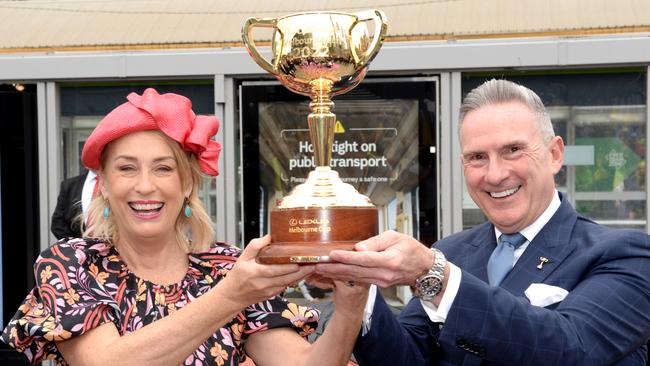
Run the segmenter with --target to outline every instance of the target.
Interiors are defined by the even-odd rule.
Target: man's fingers
[[[331,264],[318,264],[316,267],[316,274],[323,277],[334,279],[338,281],[353,281],[361,283],[375,284],[381,287],[386,287],[391,285],[398,279],[393,272],[385,271],[380,268],[370,268],[340,264],[329,263]]]
[[[336,250],[329,253],[331,261],[359,266],[372,267],[379,267],[393,256],[387,252],[376,252],[374,251],[360,252],[340,250]]]
[[[377,252],[383,251],[392,246],[398,241],[399,241],[402,234],[392,231],[388,231],[375,236],[370,238],[366,240],[360,242],[355,245],[355,250],[364,252],[368,251],[372,251]]]
[[[329,263],[325,263],[321,264],[316,264],[316,274],[326,278],[330,278],[340,280],[348,280],[357,278],[360,273],[364,268],[356,266],[352,266],[347,264]]]

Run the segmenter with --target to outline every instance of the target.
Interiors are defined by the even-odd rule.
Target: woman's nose
[[[155,185],[151,177],[148,173],[143,173],[139,174],[138,179],[136,186],[136,191],[143,194],[149,193],[155,190]]]

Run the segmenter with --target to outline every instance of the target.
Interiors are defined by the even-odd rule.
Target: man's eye
[[[505,151],[505,155],[508,156],[514,157],[518,157],[523,150],[521,146],[510,146],[512,147],[508,147]]]
[[[475,161],[480,160],[484,158],[483,154],[473,154],[469,156],[469,160],[471,161]]]

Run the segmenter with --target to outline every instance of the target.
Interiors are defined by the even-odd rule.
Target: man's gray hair
[[[551,120],[541,100],[537,94],[531,90],[523,86],[507,80],[499,79],[492,79],[482,84],[471,91],[466,95],[460,108],[459,121],[459,133],[463,122],[467,114],[484,106],[516,101],[521,103],[528,107],[537,117],[539,131],[544,141],[548,143],[555,135]]]

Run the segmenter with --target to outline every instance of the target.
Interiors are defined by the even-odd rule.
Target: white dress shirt
[[[95,184],[97,181],[97,176],[95,172],[91,170],[89,170],[83,185],[81,199],[82,211],[85,217],[92,199]]]

